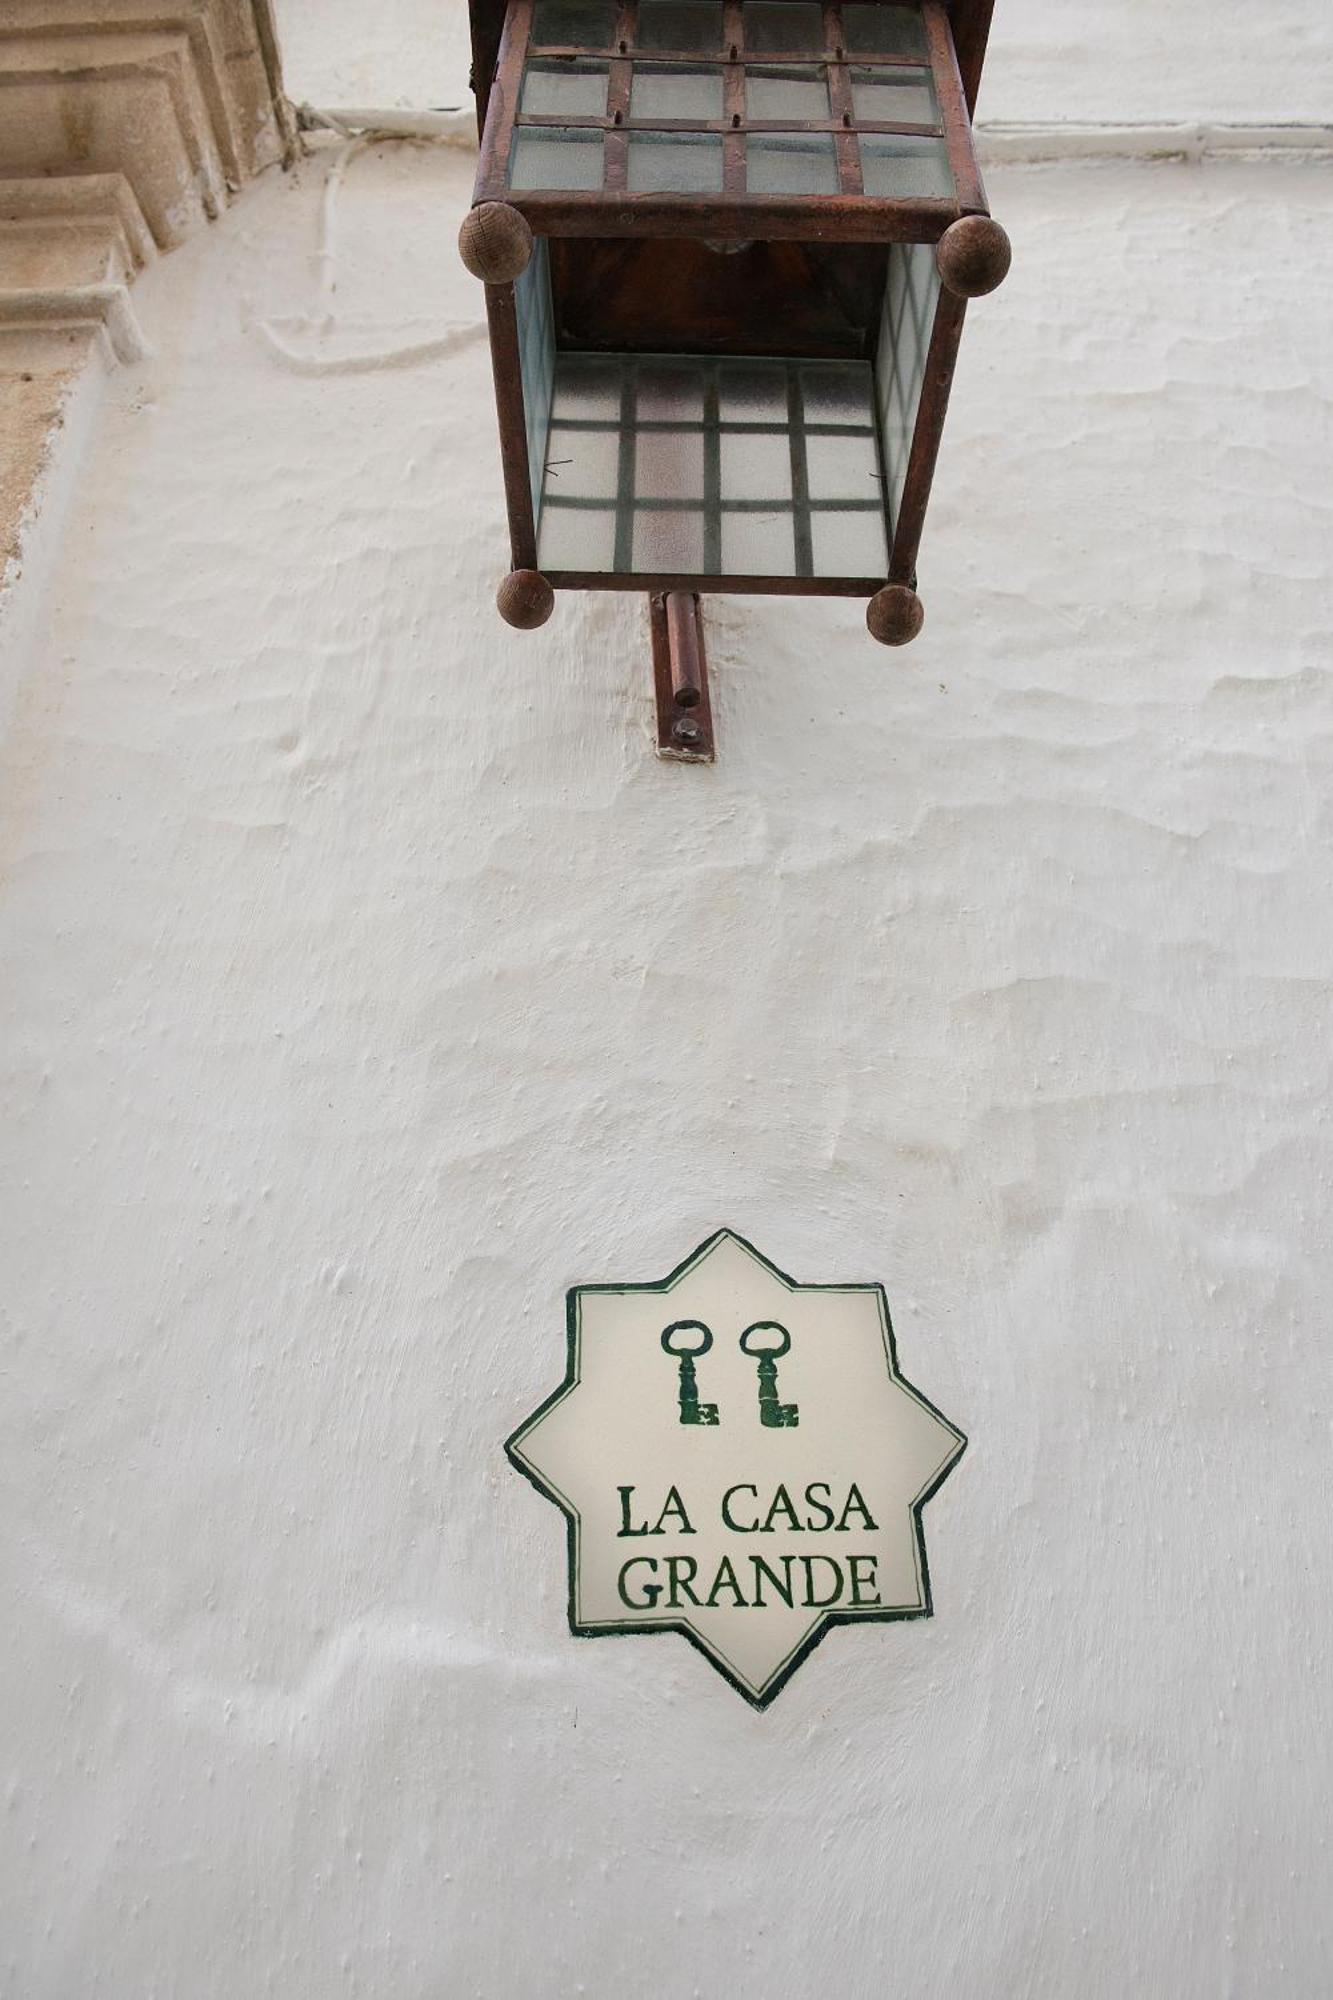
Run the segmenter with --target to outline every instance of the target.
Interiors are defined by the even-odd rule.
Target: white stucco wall
[[[563,598],[544,632],[510,634],[491,608],[505,541],[485,346],[418,364],[327,370],[479,318],[451,245],[471,182],[466,155],[392,146],[349,162],[337,246],[336,328],[304,328],[329,152],[263,181],[135,290],[157,358],[113,376],[31,641],[5,661],[14,707],[0,762],[0,928],[6,1061],[0,1539],[13,1611],[0,1659],[0,1991],[17,1996],[652,1996],[1321,1996],[1333,1980],[1328,1904],[1330,1381],[1330,501],[1333,225],[1327,169],[1270,165],[997,171],[990,192],[1016,243],[1011,281],[972,313],[921,568],[927,632],[896,656],[867,641],[858,604],[709,603],[721,761],[709,771],[655,763],[643,612],[633,600]],[[677,1638],[575,1643],[565,1630],[562,1522],[501,1459],[501,1439],[560,1377],[568,1283],[661,1275],[720,1221],[740,1228],[801,1279],[884,1279],[906,1370],[971,1436],[970,1452],[927,1514],[936,1619],[831,1635],[767,1715],[755,1715]],[[257,326],[270,317],[317,373],[282,362]],[[1015,1],[1032,46],[1067,17]],[[1217,108],[1242,79],[1220,51]],[[1170,112],[1199,112],[1185,66]]]

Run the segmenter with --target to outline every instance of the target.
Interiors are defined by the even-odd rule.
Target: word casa
[[[876,1553],[840,1553],[836,1556],[822,1554],[721,1557],[701,1583],[699,1562],[690,1555],[636,1555],[623,1562],[618,1577],[619,1598],[630,1610],[677,1609],[687,1604],[707,1608],[766,1608],[771,1601],[793,1607],[826,1609],[841,1603],[853,1609],[880,1606]],[[839,1506],[829,1482],[808,1484],[797,1501],[785,1485],[779,1485],[765,1503],[756,1484],[742,1481],[725,1490],[718,1509],[723,1527],[736,1534],[869,1532],[877,1528],[858,1486],[851,1482]],[[679,1489],[672,1485],[656,1516],[634,1506],[635,1487],[618,1486],[622,1519],[616,1538],[697,1534]]]
[[[870,1514],[857,1483],[851,1482],[840,1508],[831,1505],[832,1488],[829,1482],[815,1481],[804,1487],[802,1517],[785,1484],[778,1484],[766,1509],[760,1503],[758,1486],[744,1481],[727,1488],[720,1502],[722,1525],[736,1533],[815,1532],[849,1532],[853,1514],[861,1530],[874,1532],[878,1525]],[[621,1505],[621,1524],[616,1537],[696,1533],[677,1486],[671,1485],[654,1524],[633,1524],[634,1485],[617,1487]]]

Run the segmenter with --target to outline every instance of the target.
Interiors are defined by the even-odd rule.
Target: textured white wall
[[[505,543],[485,348],[419,366],[299,373],[260,338],[265,315],[300,355],[359,358],[479,315],[451,242],[470,187],[467,157],[387,146],[349,164],[332,334],[303,329],[328,154],[265,181],[136,289],[159,358],[114,377],[31,649],[6,661],[16,701],[0,764],[0,927],[6,1060],[0,1543],[13,1610],[1,1661],[0,1991],[17,1996],[652,1996],[1321,1996],[1333,1981],[1328,1895],[1329,1180],[1330,502],[1333,226],[1326,172],[1276,167],[998,172],[991,193],[1017,245],[1011,282],[972,313],[922,566],[927,632],[902,656],[867,641],[857,604],[710,603],[721,761],[710,771],[654,762],[643,614],[633,601],[564,598],[543,633],[509,634],[490,605]],[[725,1220],[805,1279],[884,1278],[907,1371],[971,1434],[970,1454],[927,1513],[936,1620],[831,1635],[766,1716],[755,1715],[678,1639],[576,1643],[565,1631],[562,1522],[501,1459],[500,1439],[560,1376],[568,1282],[659,1274]]]

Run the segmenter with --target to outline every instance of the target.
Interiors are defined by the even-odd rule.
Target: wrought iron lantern
[[[474,74],[483,137],[473,205],[459,236],[462,260],[485,284],[513,565],[497,596],[501,616],[520,629],[545,623],[558,589],[640,589],[651,601],[661,751],[710,758],[712,739],[698,601],[700,591],[865,596],[870,634],[890,646],[915,638],[924,616],[916,591],[917,555],[967,301],[998,286],[1009,267],[1008,237],[989,216],[970,125],[994,0],[705,0],[472,0]]]

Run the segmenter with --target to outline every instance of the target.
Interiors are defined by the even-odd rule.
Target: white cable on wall
[[[313,336],[317,343],[335,331],[339,201],[349,164],[365,146],[387,140],[452,145],[462,145],[462,121],[466,118],[469,146],[476,148],[475,118],[456,111],[397,113],[376,110],[316,111],[303,105],[297,114],[301,129],[325,129],[344,137],[329,166],[321,203],[320,233],[316,257],[316,298],[310,310],[290,318],[266,317],[255,322],[255,331],[270,354],[286,370],[308,376],[357,374],[414,366],[449,356],[482,340],[487,332],[483,321],[457,323],[424,340],[373,348],[352,354],[330,354],[315,346],[294,343],[289,334]]]
[[[1333,155],[1333,125],[1308,123],[1270,124],[1185,121],[1174,123],[981,122],[975,128],[978,152],[983,164],[1028,165],[1126,160],[1146,163],[1199,162],[1234,159],[1298,162]]]

